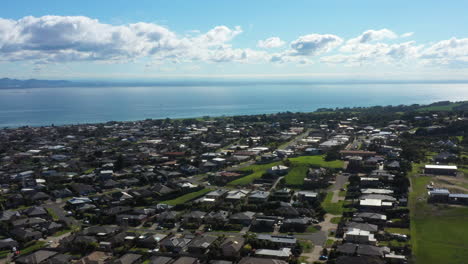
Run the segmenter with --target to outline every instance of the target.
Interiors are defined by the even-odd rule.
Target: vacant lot
[[[445,205],[435,205],[427,203],[427,193],[426,186],[429,182],[434,180],[434,178],[425,176],[421,177],[416,174],[416,168],[411,176],[412,188],[410,195],[411,225],[411,242],[416,262],[421,264],[444,263],[450,264],[455,263],[464,263],[468,257],[468,229],[465,224],[468,223],[468,207],[456,207]]]
[[[289,173],[285,177],[286,183],[289,185],[302,185],[306,176],[308,168],[313,167],[322,167],[335,169],[339,169],[343,167],[343,161],[339,160],[333,161],[328,162],[324,160],[324,155],[319,155],[317,156],[303,156],[289,159],[291,163],[291,167]]]
[[[246,185],[251,183],[256,179],[257,179],[261,178],[264,173],[269,169],[274,166],[278,165],[283,163],[280,160],[279,162],[275,162],[266,164],[257,164],[248,166],[241,169],[241,171],[252,171],[252,173],[236,180],[230,182],[228,185],[234,186],[237,185]]]
[[[343,211],[343,205],[344,201],[342,200],[341,200],[336,203],[332,203],[333,192],[328,192],[324,200],[321,205],[322,207],[327,213],[335,215],[342,215]]]
[[[202,196],[212,190],[206,188],[195,192],[188,193],[184,195],[180,196],[175,199],[171,200],[163,201],[160,203],[171,205],[176,205],[184,203],[192,200]]]

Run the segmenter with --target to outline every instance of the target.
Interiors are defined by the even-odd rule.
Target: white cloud
[[[360,50],[364,50],[368,48],[371,42],[380,41],[386,39],[394,39],[398,37],[393,31],[386,29],[382,29],[380,30],[368,30],[364,32],[356,38],[349,39],[340,49],[340,51],[345,52],[351,52]]]
[[[45,63],[89,60],[94,61],[128,61],[148,56],[158,59],[169,60],[173,62],[191,60],[196,60],[202,58],[208,61],[220,61],[220,58],[234,58],[233,53],[242,54],[239,50],[233,51],[228,43],[243,31],[240,27],[231,28],[224,26],[218,26],[205,33],[200,33],[192,37],[180,37],[175,33],[164,27],[150,23],[137,23],[125,25],[112,25],[102,23],[95,19],[81,16],[52,16],[34,17],[30,16],[17,20],[0,19],[0,60],[6,61],[19,60],[33,60]]]
[[[265,48],[267,49],[272,48],[276,48],[284,46],[285,42],[278,37],[269,37],[271,38],[266,38],[268,39],[258,41],[257,46],[260,48]]]
[[[468,67],[468,38],[454,38],[424,45],[411,41],[396,43],[398,39],[410,37],[414,34],[410,32],[399,35],[388,29],[368,30],[359,35],[344,42],[341,37],[330,34],[311,34],[300,36],[287,47],[275,52],[267,51],[266,49],[283,47],[286,43],[277,36],[258,41],[257,46],[266,50],[233,47],[232,41],[243,32],[241,27],[217,26],[206,32],[192,31],[181,36],[167,28],[153,23],[138,23],[119,25],[106,24],[92,18],[81,16],[51,16],[35,17],[30,16],[15,20],[0,18],[0,62],[27,61],[34,65],[53,63],[84,61],[93,61],[106,63],[127,62],[145,58],[146,65],[160,65],[166,63],[183,63],[187,62],[220,63],[224,62],[247,63],[264,63],[273,62],[306,65],[319,61],[328,64],[358,65],[371,64],[399,65],[412,63],[420,65],[460,67]]]
[[[386,29],[383,29],[379,30],[370,30],[366,31],[357,38],[357,40],[361,43],[366,43],[374,41],[379,41],[385,39],[394,39],[398,37],[393,31]]]
[[[414,60],[418,58],[422,46],[418,46],[414,41],[394,44],[381,43],[369,44],[360,44],[359,49],[355,49],[353,52],[334,55],[321,58],[321,62],[329,64],[344,64],[347,66],[352,66],[368,64],[398,64]]]
[[[414,32],[408,32],[406,33],[405,33],[401,35],[400,34],[400,38],[405,38],[410,37],[414,35]]]
[[[291,42],[290,49],[279,53],[272,54],[270,60],[271,62],[284,63],[310,64],[313,62],[307,57],[317,56],[329,52],[342,43],[343,41],[341,38],[335,35],[327,34],[322,35],[320,34],[311,34],[307,35],[301,36],[299,38]]]
[[[343,41],[341,38],[335,35],[327,34],[323,35],[319,34],[311,34],[309,35],[301,36],[297,39],[291,43],[291,49],[290,55],[295,56],[299,56],[301,55],[306,56],[317,55],[325,53],[330,51],[334,48],[340,45]]]
[[[451,38],[451,39],[438,42],[434,44],[423,50],[421,54],[421,58],[423,62],[429,64],[444,65],[458,67],[468,67],[468,38],[456,39],[458,38]]]

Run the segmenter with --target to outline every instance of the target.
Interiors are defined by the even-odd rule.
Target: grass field
[[[318,155],[316,156],[303,156],[289,159],[291,163],[291,168],[287,175],[285,176],[286,184],[291,185],[302,185],[306,176],[308,168],[313,167],[323,167],[335,169],[339,169],[343,167],[343,161],[339,160],[333,161],[328,162],[324,160],[324,155]]]
[[[212,190],[206,188],[195,192],[188,193],[186,194],[171,200],[163,201],[160,203],[171,205],[176,205],[184,203],[192,200],[202,196]]]
[[[261,178],[261,177],[266,171],[272,167],[283,163],[281,161],[265,164],[259,164],[251,165],[241,169],[241,171],[252,171],[252,173],[243,177],[230,182],[230,183],[227,184],[231,186],[240,185],[246,185],[251,183],[256,179]]]
[[[333,192],[328,192],[324,200],[321,205],[324,210],[328,213],[335,215],[341,215],[343,212],[343,202],[345,201],[339,201],[336,203],[332,203],[331,201],[333,196]]]
[[[343,161],[337,160],[328,162],[324,160],[324,155],[318,156],[303,156],[289,159],[291,163],[289,172],[285,177],[286,183],[289,185],[302,185],[308,169],[310,166],[338,169],[343,167]],[[229,186],[242,185],[246,185],[251,183],[255,180],[261,178],[266,171],[272,167],[277,165],[282,164],[282,161],[275,162],[266,164],[259,164],[251,165],[241,169],[241,171],[252,171],[252,173],[241,178],[235,180],[228,183]]]
[[[419,112],[436,111],[452,111],[454,107],[456,107],[461,105],[464,103],[451,103],[451,104],[436,106],[431,106],[423,107],[416,110]]]
[[[423,164],[413,164],[413,170],[410,174],[411,178],[412,188],[410,195],[411,227],[410,231],[412,248],[416,263],[427,264],[445,263],[447,264],[464,263],[468,257],[468,229],[466,224],[468,223],[468,207],[452,207],[445,205],[435,205],[427,203],[427,193],[426,186],[432,179],[432,177],[421,177],[416,175],[417,168]]]

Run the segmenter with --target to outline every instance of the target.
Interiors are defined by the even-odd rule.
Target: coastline
[[[293,112],[287,111],[281,112],[267,113],[236,115],[216,115],[204,116],[184,117],[170,118],[172,117],[160,118],[148,118],[129,120],[109,120],[100,122],[78,123],[57,124],[43,125],[30,125],[8,126],[4,126],[0,125],[0,129],[14,129],[24,127],[49,127],[53,126],[57,127],[76,126],[98,125],[112,122],[121,123],[141,122],[147,120],[163,120],[167,119],[174,120],[197,120],[204,121],[235,117],[258,116],[266,115],[267,116],[275,115],[287,113],[314,114],[320,115],[323,114],[332,114],[336,112],[362,112],[358,110],[386,107],[394,107],[401,106],[405,107],[416,106],[419,110],[415,110],[422,112],[429,112],[431,111],[430,107],[440,103],[449,103],[443,106],[448,108],[458,106],[458,105],[468,103],[468,99],[467,101],[439,101],[426,104],[397,105],[380,106],[378,105],[372,106],[350,107],[323,109],[317,109],[311,112]],[[433,111],[451,111],[438,108]]]

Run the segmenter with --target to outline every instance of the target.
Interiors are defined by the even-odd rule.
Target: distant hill
[[[30,88],[51,87],[68,87],[76,85],[74,82],[63,80],[38,80],[36,79],[22,80],[6,78],[2,78],[1,80],[0,78],[0,88]]]

